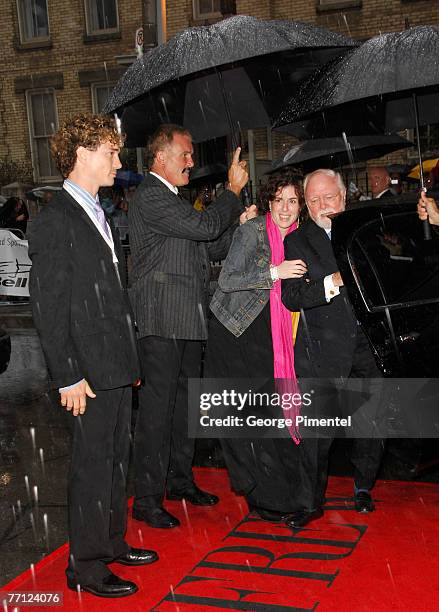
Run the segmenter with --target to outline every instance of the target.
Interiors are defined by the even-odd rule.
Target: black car
[[[4,330],[0,327],[0,374],[4,372],[7,368],[10,360],[11,350],[11,342],[9,334]]]
[[[431,226],[432,240],[424,241],[423,228],[416,211],[417,193],[387,200],[354,205],[333,219],[332,242],[341,273],[358,320],[369,338],[377,363],[385,377],[395,379],[388,383],[392,390],[388,404],[391,428],[388,450],[401,466],[401,474],[404,478],[422,475],[439,464],[437,441],[439,434],[439,374],[439,227]],[[433,194],[439,200],[439,194]]]
[[[384,202],[379,200],[352,206],[333,220],[332,242],[339,267],[357,316],[371,343],[379,366],[385,377],[406,377],[415,378],[438,377],[439,368],[439,228],[432,226],[432,240],[424,241],[422,224],[419,220],[416,212],[417,196],[407,195]]]

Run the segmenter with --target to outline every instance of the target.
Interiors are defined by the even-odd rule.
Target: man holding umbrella
[[[218,502],[217,497],[198,488],[193,480],[192,465],[195,441],[187,437],[188,398],[187,393],[188,378],[200,376],[202,342],[207,336],[207,306],[210,267],[209,259],[222,259],[221,246],[228,246],[226,229],[237,220],[242,210],[240,192],[248,180],[245,162],[239,162],[240,149],[236,149],[228,174],[230,186],[205,212],[197,212],[179,193],[178,188],[188,184],[191,169],[194,165],[192,139],[188,131],[177,125],[161,125],[149,141],[150,171],[135,193],[129,216],[133,266],[131,296],[140,338],[139,347],[144,383],[139,393],[139,408],[134,441],[135,495],[133,517],[157,528],[171,528],[179,525],[179,520],[161,507],[166,489],[168,499],[185,501],[197,505],[212,505]]]

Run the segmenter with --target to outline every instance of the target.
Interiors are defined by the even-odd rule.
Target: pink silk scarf
[[[294,368],[294,348],[291,312],[284,306],[281,300],[281,281],[276,281],[270,291],[270,305],[271,327],[274,361],[274,375],[278,392],[285,395],[299,394],[299,389]],[[276,266],[285,261],[283,239],[279,229],[273,221],[269,211],[266,215],[266,227],[271,253],[271,264]],[[291,436],[297,445],[299,442],[299,436],[295,425],[296,417],[299,412],[300,405],[285,409],[283,400],[282,405],[285,417],[293,420],[293,425],[288,428]],[[294,223],[287,231],[287,235],[296,229],[298,224]]]

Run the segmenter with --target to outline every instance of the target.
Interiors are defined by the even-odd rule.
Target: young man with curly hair
[[[124,540],[127,509],[125,486],[128,465],[132,386],[140,374],[131,310],[126,296],[122,248],[111,222],[106,219],[97,195],[100,187],[113,185],[117,169],[121,167],[119,152],[123,142],[112,118],[96,115],[78,115],[66,121],[52,139],[52,152],[64,180],[63,188],[43,210],[31,226],[29,249],[32,264],[30,289],[33,315],[48,367],[51,387],[58,389],[60,402],[73,416],[73,444],[68,490],[70,555],[66,572],[68,588],[86,591],[100,597],[122,597],[137,592],[137,585],[113,574],[106,564],[143,565],[159,559],[154,551],[132,548]]]

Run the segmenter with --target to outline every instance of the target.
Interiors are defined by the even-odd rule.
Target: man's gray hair
[[[318,169],[310,173],[305,176],[303,184],[303,189],[305,193],[308,182],[310,179],[319,174],[323,174],[323,175],[336,180],[338,186],[341,191],[346,190],[341,174],[330,169]]]

